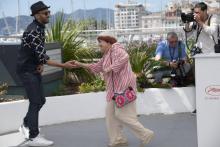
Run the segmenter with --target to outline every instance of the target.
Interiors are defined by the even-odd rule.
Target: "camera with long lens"
[[[188,13],[181,13],[181,20],[185,23],[190,22],[194,22],[195,21],[194,17],[194,13],[192,12]]]
[[[192,26],[192,30],[196,30],[197,26],[197,23],[194,18],[194,13],[192,12],[188,13],[181,13],[181,19],[183,23],[188,23],[193,22]]]
[[[182,78],[186,77],[186,74],[184,66],[185,62],[184,60],[180,60],[179,62],[178,60],[178,68],[180,72],[180,74]]]
[[[177,61],[172,61],[176,63],[177,63],[177,69],[172,68],[174,69],[172,69],[170,74],[171,78],[171,79],[170,83],[174,86],[183,86],[184,84],[184,80],[187,76],[187,72],[186,74],[184,66],[185,62],[184,60],[179,60]]]
[[[180,60],[176,61],[174,60],[173,62],[177,63],[177,69],[174,69],[174,67],[171,71],[170,75],[173,79],[174,78],[177,76],[177,70],[179,70],[181,77],[185,77],[186,75],[184,67],[185,61],[184,60]]]

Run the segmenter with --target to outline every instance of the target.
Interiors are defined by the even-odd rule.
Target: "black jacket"
[[[49,58],[47,54],[44,46],[45,44],[45,25],[39,23],[38,21],[34,20],[27,28],[23,34],[21,45],[21,46],[18,52],[17,67],[17,71],[18,73],[29,72],[36,72],[36,69],[38,65],[46,64],[47,60],[49,60]]]

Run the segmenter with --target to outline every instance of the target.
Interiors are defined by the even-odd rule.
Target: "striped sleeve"
[[[118,47],[114,49],[112,53],[112,66],[111,64],[113,72],[117,73],[118,72],[127,64],[129,60],[129,56],[127,52],[122,48],[124,47]]]
[[[96,74],[97,73],[103,72],[103,58],[102,58],[96,63],[88,64],[88,66],[89,70],[90,70],[94,73]]]

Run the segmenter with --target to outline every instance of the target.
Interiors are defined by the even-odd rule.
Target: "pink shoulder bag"
[[[123,92],[115,92],[114,81],[114,74],[112,70],[112,83],[114,95],[112,99],[113,99],[115,103],[118,108],[121,108],[128,104],[132,102],[137,98],[136,94],[134,90],[131,86],[127,87]],[[111,63],[112,65],[112,59],[110,54]]]

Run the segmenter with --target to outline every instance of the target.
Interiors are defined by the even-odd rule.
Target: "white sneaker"
[[[35,147],[40,147],[38,146],[42,147],[46,146],[50,146],[54,144],[53,141],[48,140],[43,137],[39,134],[37,137],[30,139],[25,143],[26,146]]]
[[[29,139],[29,132],[30,132],[28,127],[25,127],[23,123],[19,128],[19,132],[21,132],[25,138],[25,139]],[[39,133],[41,129],[42,128],[39,128]]]
[[[21,132],[25,138],[25,139],[29,139],[29,128],[26,127],[22,124],[19,129],[19,132]]]

